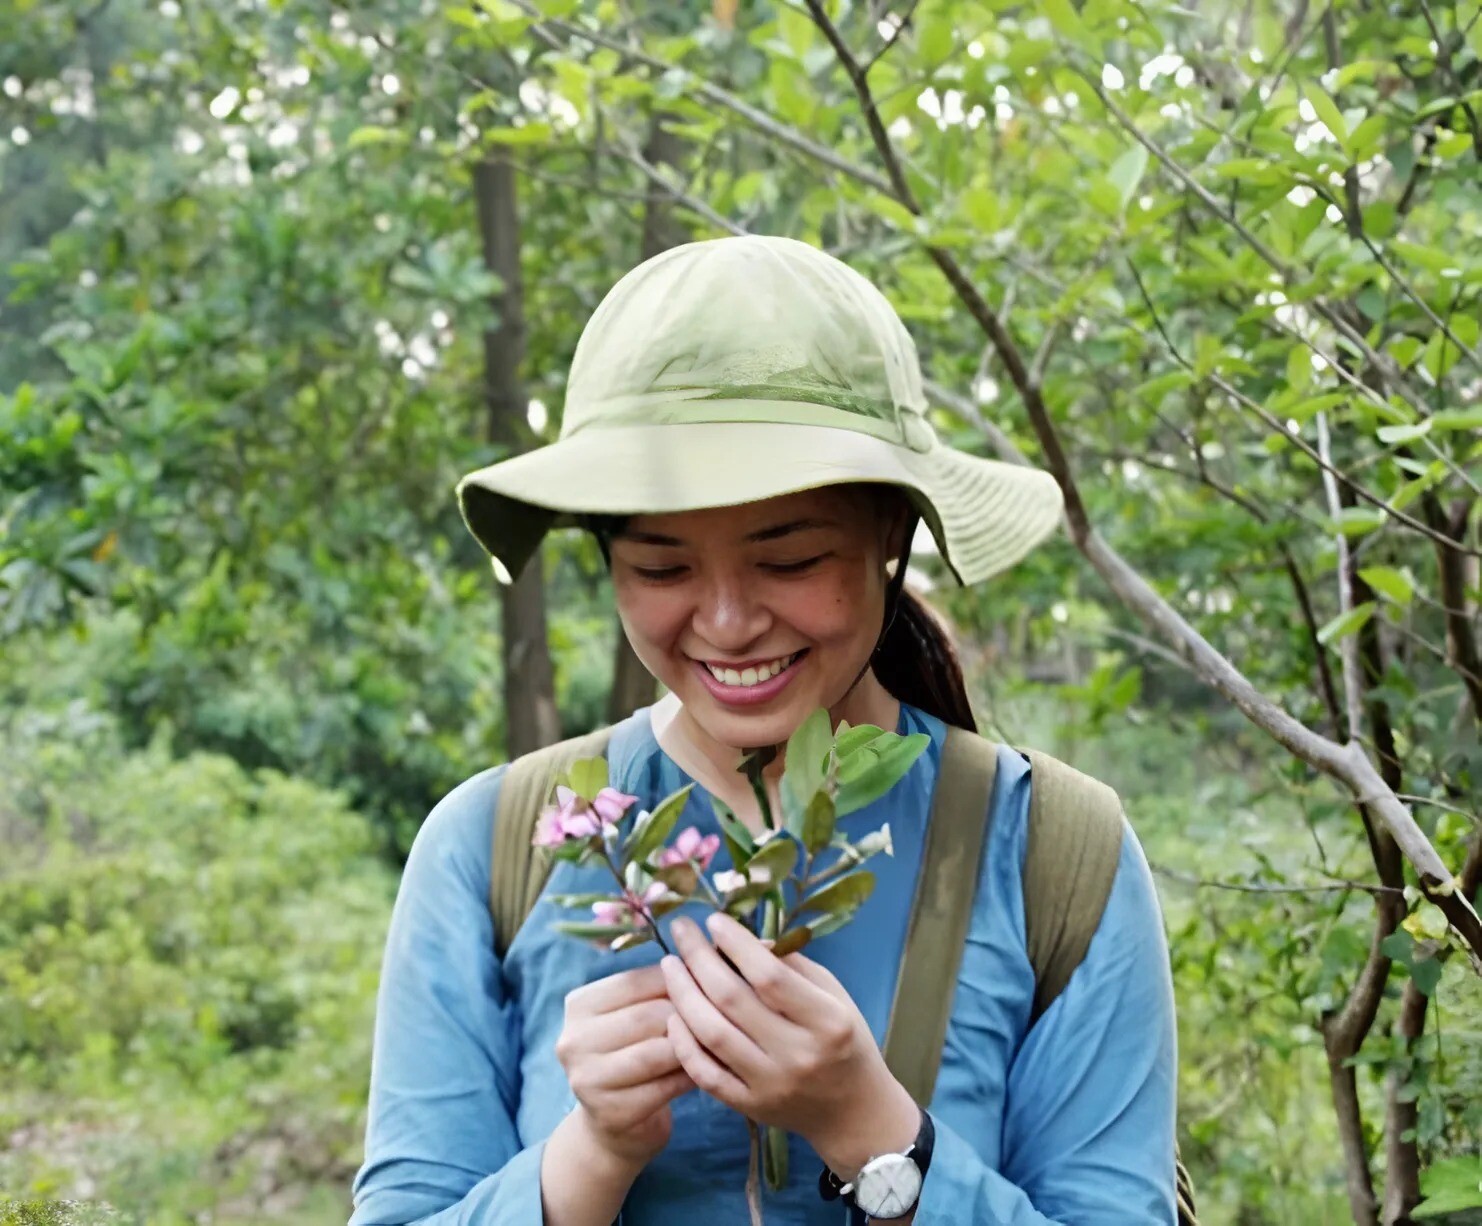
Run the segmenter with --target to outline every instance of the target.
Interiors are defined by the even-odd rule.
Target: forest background
[[[83,1200],[156,1223],[342,1222],[360,1150],[377,966],[399,866],[422,817],[458,780],[539,742],[594,726],[653,697],[616,631],[600,555],[587,538],[552,538],[532,578],[502,589],[458,519],[451,487],[462,472],[556,434],[565,372],[584,319],[623,270],[676,242],[750,230],[820,243],[880,284],[917,338],[942,435],[962,449],[1049,466],[1067,492],[1067,532],[1011,575],[961,593],[923,547],[911,577],[952,622],[987,730],[1054,751],[1117,785],[1154,864],[1170,935],[1180,1009],[1182,1143],[1208,1223],[1482,1221],[1482,1030],[1477,626],[1482,405],[1482,21],[1477,0],[838,0],[578,1],[11,0],[0,16],[0,1187],[12,1221],[62,1220]]]

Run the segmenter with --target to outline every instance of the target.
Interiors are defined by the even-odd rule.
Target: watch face
[[[856,1181],[855,1200],[860,1209],[872,1218],[885,1219],[900,1217],[909,1212],[918,1200],[922,1185],[922,1175],[914,1160],[902,1154],[891,1154],[874,1159],[861,1170]]]

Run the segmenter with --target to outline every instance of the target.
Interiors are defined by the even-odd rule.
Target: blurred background
[[[1117,785],[1155,866],[1170,934],[1180,1010],[1182,1143],[1208,1224],[1482,1221],[1482,992],[1458,903],[1479,881],[1478,428],[1482,426],[1482,27],[1478,0],[1113,0],[547,1],[9,0],[0,13],[0,1193],[0,1222],[70,1221],[64,1202],[96,1202],[147,1223],[341,1223],[360,1156],[375,983],[399,867],[422,818],[452,785],[506,756],[620,716],[654,696],[620,640],[595,544],[574,534],[548,541],[541,570],[503,590],[458,519],[451,488],[462,472],[555,435],[571,351],[588,314],[624,270],[671,244],[744,230],[819,243],[879,283],[917,338],[943,436],[960,448],[1051,465],[1073,496],[1076,527],[1006,578],[958,593],[923,548],[912,577],[954,625],[986,731],[1053,751]],[[1404,849],[1332,753],[1357,743],[1417,826]],[[1416,845],[1462,879],[1439,908],[1418,887]],[[1260,703],[1211,689],[1210,645],[1244,673]]]

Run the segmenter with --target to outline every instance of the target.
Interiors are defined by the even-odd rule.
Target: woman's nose
[[[706,641],[719,650],[730,652],[740,651],[758,640],[770,628],[771,616],[764,604],[756,599],[740,576],[720,576],[708,583],[701,595],[694,614],[694,628]]]

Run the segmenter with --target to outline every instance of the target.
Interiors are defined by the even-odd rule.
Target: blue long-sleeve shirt
[[[991,824],[931,1111],[938,1139],[915,1219],[916,1226],[1123,1226],[1174,1223],[1175,1033],[1169,962],[1155,891],[1140,846],[1128,829],[1110,898],[1086,958],[1046,1014],[1029,1029],[1034,984],[1025,949],[1022,882],[1028,818],[1029,766],[1018,753],[1000,749]],[[540,1167],[544,1140],[576,1102],[554,1053],[567,992],[589,981],[660,957],[652,944],[617,955],[552,932],[553,919],[579,917],[553,906],[549,894],[604,890],[604,870],[561,863],[501,964],[495,953],[488,903],[493,819],[503,768],[491,768],[460,784],[432,810],[410,854],[392,919],[378,1000],[365,1161],[354,1183],[354,1226],[542,1226]],[[810,944],[807,954],[837,975],[883,1042],[945,731],[940,720],[904,706],[899,731],[929,733],[932,744],[903,779],[878,802],[842,820],[856,835],[890,822],[895,855],[872,860],[877,888],[849,926]],[[636,1180],[621,1212],[624,1226],[744,1223],[748,1136],[743,1118],[698,1090],[673,1102],[673,1139]],[[690,780],[659,748],[646,710],[616,727],[609,751],[611,782],[647,807]],[[818,1158],[801,1138],[791,1137],[789,1186],[764,1201],[768,1226],[839,1226],[847,1211],[817,1195]],[[680,825],[717,828],[708,800],[696,787]]]

